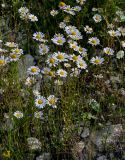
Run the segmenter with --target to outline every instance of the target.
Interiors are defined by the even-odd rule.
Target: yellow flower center
[[[64,42],[60,39],[56,41],[59,43],[61,43]]]
[[[15,49],[15,53],[19,53],[21,51],[18,49],[19,48]]]
[[[60,54],[58,54],[57,57],[57,59],[63,60],[64,59],[64,55]]]
[[[40,39],[41,37],[40,33],[39,35],[38,33],[36,36],[37,39]]]
[[[60,75],[64,75],[64,72],[62,71],[60,71]]]
[[[13,54],[9,56],[13,59],[16,59],[17,57],[17,55],[15,54]]]
[[[31,72],[35,73],[36,71],[37,73],[37,68],[31,68]]]
[[[64,2],[60,2],[59,5],[59,7],[64,7],[66,4]]]
[[[43,100],[39,99],[38,102],[38,104],[43,104]]]
[[[96,44],[96,40],[94,40],[90,41],[94,44]]]
[[[82,52],[83,50],[83,48],[79,48],[79,51]]]
[[[49,100],[49,102],[51,105],[55,105],[56,102],[54,98],[53,98]]]
[[[99,64],[101,61],[98,59],[96,59],[95,62],[97,64]]]
[[[54,72],[53,71],[49,71],[48,74],[49,76],[53,77],[54,76]]]
[[[0,65],[4,65],[5,64],[5,60],[4,59],[0,59]]]
[[[71,35],[76,35],[76,32],[72,32]]]
[[[55,63],[55,59],[54,58],[50,58],[49,62],[53,64]]]
[[[78,59],[78,56],[74,56],[71,58],[75,61],[79,60]]]

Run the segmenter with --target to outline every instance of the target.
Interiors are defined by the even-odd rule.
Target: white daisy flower
[[[20,119],[23,118],[23,112],[19,111],[15,111],[17,112],[13,112],[15,113],[13,114],[16,118]]]
[[[65,77],[63,78],[67,77],[67,72],[65,70],[61,69],[60,69],[58,70],[57,71],[57,75],[61,76],[59,77]]]
[[[31,21],[31,22],[35,22],[39,20],[38,19],[35,15],[32,14],[29,14],[28,16]]]
[[[9,52],[5,49],[0,48],[0,52],[2,53],[6,53]]]
[[[21,14],[27,14],[29,11],[29,9],[25,7],[22,7],[17,11]]]
[[[5,66],[7,64],[8,60],[8,58],[6,58],[3,56],[1,56],[0,59],[0,67],[3,66]]]
[[[85,4],[86,0],[77,0],[75,1],[81,5]]]
[[[95,46],[100,44],[100,40],[96,37],[92,37],[91,39],[90,37],[88,43],[92,45],[93,46]]]
[[[47,63],[50,67],[53,66],[55,67],[58,63],[56,58],[52,55],[51,55],[49,56],[48,57],[46,63],[47,61]]]
[[[33,93],[35,97],[36,97],[40,96],[40,92],[37,90],[33,90]]]
[[[124,57],[124,52],[125,51],[121,50],[117,52],[116,57],[118,59],[120,59]]]
[[[58,45],[63,45],[66,41],[66,39],[65,39],[63,34],[56,34],[53,36],[55,37],[50,40],[54,41],[52,42]]]
[[[40,44],[39,47],[39,53],[40,55],[44,55],[48,53],[49,51],[49,47],[48,46],[44,44]]]
[[[73,10],[77,12],[81,11],[82,8],[79,6],[74,6],[76,7],[72,7],[72,11]]]
[[[121,44],[124,49],[125,47],[125,41],[121,41]]]
[[[42,96],[38,96],[36,100],[35,99],[35,104],[37,108],[41,109],[44,108],[47,102],[45,98]]]
[[[92,63],[96,65],[102,64],[104,62],[104,58],[103,58],[96,56],[97,57],[93,57],[91,60],[91,64]]]
[[[80,46],[78,47],[78,51],[84,58],[87,54],[87,49],[83,48]]]
[[[69,37],[74,40],[78,40],[83,38],[79,30],[74,26],[67,26],[66,25],[65,30],[68,36]]]
[[[11,52],[19,55],[23,54],[23,50],[18,48],[14,48],[16,49],[12,49]]]
[[[81,61],[77,61],[77,67],[81,69],[86,69],[87,67],[87,65],[85,61],[83,60],[79,60]]]
[[[17,44],[13,42],[7,42],[6,41],[5,46],[12,48],[18,47],[18,44]]]
[[[108,32],[111,37],[116,37],[121,36],[121,33],[119,31],[111,30],[109,31]]]
[[[78,55],[72,54],[74,55],[70,55],[69,59],[73,61],[74,62],[76,62],[82,60],[82,57],[79,55]]]
[[[53,10],[49,13],[53,16],[56,16],[59,12],[57,10]]]
[[[102,17],[98,14],[95,14],[93,17],[94,21],[97,23],[101,22],[102,21]]]
[[[46,42],[45,38],[44,40],[45,35],[41,32],[37,32],[33,34],[33,39],[34,39],[41,42]]]
[[[14,61],[18,61],[20,57],[20,55],[15,53],[10,53],[9,58],[9,59],[10,62]]]
[[[75,14],[74,10],[69,6],[71,5],[66,5],[63,9],[63,11],[72,15],[76,15]]]
[[[28,68],[27,73],[30,75],[37,75],[41,72],[40,71],[39,67],[35,66],[32,66]]]
[[[119,27],[118,30],[121,34],[123,36],[125,36],[125,28],[121,27]]]
[[[64,65],[66,68],[70,68],[72,66],[68,63],[64,63]]]
[[[58,99],[58,97],[57,99],[54,95],[50,95],[47,99],[47,103],[48,105],[54,107],[52,108],[57,108],[56,104]]]
[[[76,41],[70,40],[67,42],[69,43],[69,47],[75,51],[78,51],[78,47],[79,49],[78,44]]]
[[[114,51],[114,50],[108,47],[107,47],[103,49],[103,52],[108,55],[113,55]]]
[[[68,60],[68,55],[66,53],[62,52],[58,52],[60,51],[54,53],[54,55],[55,59],[59,62],[69,61]]]
[[[66,27],[66,23],[64,22],[60,22],[59,25],[60,28],[65,28]]]
[[[91,34],[93,31],[93,29],[87,25],[84,27],[84,31],[88,34]]]

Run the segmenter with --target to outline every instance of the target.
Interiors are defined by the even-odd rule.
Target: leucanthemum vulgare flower
[[[124,52],[125,51],[121,50],[117,52],[116,57],[118,59],[120,59],[124,57]]]
[[[48,105],[54,107],[52,108],[57,108],[56,104],[58,99],[58,97],[57,99],[54,95],[50,95],[47,99],[47,103]]]
[[[59,12],[57,10],[53,10],[49,13],[53,16],[56,16]]]
[[[77,0],[75,1],[81,5],[85,4],[86,0]]]
[[[76,41],[70,40],[68,41],[69,47],[70,48],[74,50],[74,51],[78,51],[78,43]]]
[[[85,61],[83,60],[78,60],[77,63],[76,63],[78,68],[82,69],[86,69],[87,67],[87,65]]]
[[[79,6],[74,6],[76,7],[72,7],[72,11],[73,10],[77,12],[81,11],[81,7]]]
[[[82,57],[79,55],[78,55],[72,54],[74,55],[70,55],[69,58],[71,60],[74,62],[76,62],[82,60]]]
[[[18,61],[21,55],[19,54],[14,53],[10,53],[9,58],[9,59],[10,62],[14,61]]]
[[[35,112],[34,113],[34,117],[38,119],[43,119],[43,112],[41,111],[37,111]]]
[[[94,21],[97,23],[101,22],[102,21],[102,17],[98,14],[95,14],[93,17]]]
[[[107,47],[103,49],[103,52],[108,55],[113,55],[114,51],[114,50],[108,47]]]
[[[84,58],[87,54],[87,49],[83,48],[80,46],[78,46],[78,50],[77,50]]]
[[[13,115],[17,118],[19,119],[22,118],[23,118],[23,112],[19,111],[16,111],[16,113],[15,111]]]
[[[28,68],[27,73],[30,75],[37,75],[41,72],[40,71],[39,67],[35,66],[32,66]]]
[[[121,41],[121,44],[124,49],[125,47],[125,41]]]
[[[59,8],[62,9],[67,5],[65,3],[61,1],[59,4]]]
[[[18,48],[15,48],[11,50],[11,52],[19,55],[23,54],[23,50]]]
[[[59,25],[60,28],[65,28],[66,27],[66,23],[64,22],[60,22]]]
[[[47,102],[45,98],[42,96],[38,96],[35,100],[35,104],[37,108],[41,109],[44,108]]]
[[[73,9],[73,8],[70,7],[70,5],[66,5],[63,9],[63,11],[72,15],[75,15],[75,13]]]
[[[28,17],[29,18],[31,22],[35,22],[39,20],[38,19],[35,15],[31,14],[29,14]]]
[[[39,47],[39,53],[40,55],[44,55],[48,53],[49,51],[49,47],[48,46],[44,44],[40,44]]]
[[[112,30],[108,31],[108,32],[111,37],[117,37],[121,36],[121,33],[120,32],[116,30],[117,31],[113,30]]]
[[[63,45],[66,41],[66,39],[65,39],[63,34],[55,34],[53,38],[50,40],[54,41],[52,42],[58,45]]]
[[[18,44],[17,44],[13,42],[7,42],[6,41],[5,46],[12,48],[14,48],[18,47]]]
[[[0,59],[0,67],[3,66],[5,66],[8,62],[8,58],[6,58],[3,56],[1,56]]]
[[[92,45],[93,46],[95,46],[100,44],[100,40],[96,37],[92,37],[91,39],[90,37],[88,43]]]
[[[88,34],[91,34],[93,31],[93,29],[87,25],[84,27],[84,31]]]
[[[8,51],[6,49],[0,48],[0,53],[7,53]]]
[[[36,79],[33,77],[27,77],[25,83],[26,86],[30,87],[32,85],[36,82]]]
[[[66,71],[62,69],[58,69],[57,71],[57,75],[61,76],[59,77],[65,77],[63,78],[67,77],[67,72]]]
[[[68,63],[64,63],[64,65],[66,68],[70,68],[71,66],[72,65]]]
[[[104,62],[104,58],[103,58],[96,56],[97,57],[93,57],[90,62],[93,64],[98,65],[103,63]]]
[[[79,30],[74,26],[73,26],[69,25],[71,26],[66,26],[65,29],[66,32],[68,37],[69,37],[74,40],[78,40],[83,38]]]
[[[49,78],[55,77],[55,71],[54,71],[49,68],[45,67],[46,68],[43,68],[41,72],[46,76]]]
[[[34,150],[41,149],[41,143],[37,138],[31,137],[29,138],[27,138],[28,145],[31,150]]]
[[[118,30],[121,34],[123,36],[125,36],[125,28],[121,27],[119,27]]]
[[[54,53],[54,55],[55,59],[59,62],[69,61],[68,60],[68,55],[66,53],[62,52],[58,52],[60,51]]]
[[[29,9],[25,7],[22,7],[17,11],[21,14],[27,14],[29,11]]]
[[[45,35],[41,32],[37,32],[33,34],[33,39],[34,39],[40,42],[45,42],[48,41],[44,39],[45,37]]]
[[[54,66],[55,67],[58,63],[55,57],[53,56],[55,55],[49,55],[46,62],[47,62],[47,63],[50,67]]]

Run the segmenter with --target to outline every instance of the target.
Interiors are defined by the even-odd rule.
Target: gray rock
[[[111,125],[104,128],[100,130],[92,132],[90,138],[91,140],[96,146],[100,151],[103,150],[104,147],[109,145],[112,144],[113,144],[117,141],[118,141],[121,136],[123,132],[123,129],[121,124],[116,124],[118,125]]]
[[[97,160],[107,160],[106,156],[103,155],[103,156],[98,157]]]
[[[27,69],[31,66],[35,65],[34,60],[34,59],[31,55],[27,54],[28,55],[23,55],[25,56],[21,58],[18,62],[19,77],[21,80],[25,79],[27,74]]]
[[[81,138],[85,138],[89,136],[90,134],[89,128],[84,128],[82,133],[81,134]]]

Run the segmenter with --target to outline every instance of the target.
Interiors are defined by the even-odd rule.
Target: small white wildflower
[[[56,16],[59,12],[57,10],[53,10],[49,13],[53,16]]]
[[[124,52],[125,51],[121,50],[117,52],[116,57],[118,59],[120,59],[124,57]]]
[[[19,119],[22,118],[23,118],[23,113],[20,111],[16,111],[16,113],[15,111],[13,115],[17,118]]]
[[[102,17],[98,14],[95,14],[93,17],[94,21],[97,23],[101,22],[102,21]]]
[[[96,56],[97,57],[93,57],[91,60],[91,64],[92,63],[96,65],[102,64],[104,62],[104,58],[103,58]]]

